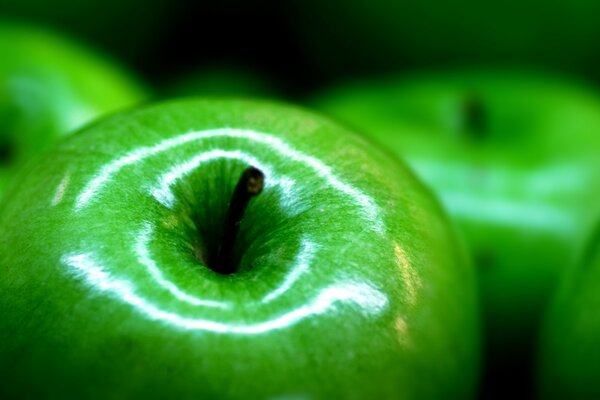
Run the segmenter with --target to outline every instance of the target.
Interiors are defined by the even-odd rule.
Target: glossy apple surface
[[[600,225],[584,253],[581,262],[577,269],[566,277],[558,295],[553,303],[544,327],[541,344],[539,348],[540,363],[539,367],[540,398],[545,399],[591,399],[600,397],[600,391],[598,355],[600,351],[600,315],[596,306],[600,303]]]
[[[148,96],[146,90],[124,71],[85,48],[53,33],[20,24],[0,22],[0,195],[7,180],[22,163],[54,143],[59,137],[69,133],[98,116],[138,103]]]
[[[315,102],[318,108],[354,126],[405,160],[434,191],[465,233],[477,265],[490,350],[500,359],[507,358],[520,365],[525,354],[530,351],[542,313],[561,273],[572,263],[600,211],[600,102],[596,94],[576,84],[535,73],[457,71],[451,72],[353,84],[322,94]]]
[[[0,369],[3,379],[0,391],[65,398],[75,394],[94,397],[223,398],[340,397],[373,398],[467,398],[473,393],[478,357],[478,327],[473,272],[437,202],[406,168],[359,137],[321,117],[295,108],[266,103],[197,100],[166,103],[115,116],[67,138],[57,149],[21,175],[19,188],[0,208],[0,313]],[[262,194],[250,202],[233,251],[240,270],[230,276],[216,273],[204,262],[218,246],[225,211],[238,176],[250,164],[264,171],[266,185]]]

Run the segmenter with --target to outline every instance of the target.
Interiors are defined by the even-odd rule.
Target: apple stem
[[[254,167],[248,167],[242,174],[235,188],[230,201],[223,233],[222,239],[219,246],[214,265],[212,265],[213,270],[223,274],[230,274],[236,272],[236,267],[233,257],[233,249],[236,238],[238,234],[240,225],[250,201],[253,197],[260,194],[264,186],[264,175],[262,171]]]
[[[466,131],[473,137],[480,137],[484,136],[487,130],[487,126],[488,118],[484,102],[478,95],[469,95],[463,103],[464,121]]]

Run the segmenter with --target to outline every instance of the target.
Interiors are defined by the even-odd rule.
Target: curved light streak
[[[163,140],[158,145],[147,147],[142,147],[132,151],[124,156],[102,167],[98,174],[89,182],[77,198],[75,208],[79,210],[86,206],[104,187],[113,175],[117,173],[123,168],[164,151],[193,141],[222,137],[245,139],[266,145],[282,155],[287,159],[301,163],[310,167],[320,176],[326,179],[329,185],[351,197],[364,211],[365,216],[373,230],[383,234],[384,226],[379,214],[379,209],[373,200],[368,196],[352,186],[340,181],[333,173],[331,168],[312,156],[307,155],[292,148],[279,138],[271,135],[250,130],[230,128],[220,128],[222,129],[207,130],[187,133],[177,137]]]
[[[177,286],[167,279],[163,275],[151,256],[148,247],[149,240],[154,231],[154,227],[148,221],[135,237],[134,251],[138,260],[152,277],[156,283],[169,292],[179,300],[195,306],[201,306],[225,309],[232,309],[231,303],[215,300],[202,299],[184,292],[180,290]],[[314,256],[316,248],[316,244],[304,238],[301,240],[301,251],[297,256],[293,266],[290,272],[285,278],[282,284],[266,295],[261,301],[261,303],[268,303],[279,297],[292,287],[302,274],[308,271],[311,262]]]
[[[411,343],[408,325],[405,319],[399,316],[395,321],[394,327],[395,327],[397,334],[397,338],[400,344],[404,346],[409,346]]]
[[[408,256],[405,251],[398,243],[394,242],[394,251],[396,260],[396,264],[398,268],[406,289],[406,301],[408,305],[413,306],[416,304],[418,291],[421,287],[421,281],[419,275],[415,270]]]
[[[262,170],[265,175],[269,177],[265,183],[267,187],[273,186],[277,186],[281,187],[286,202],[291,201],[291,188],[295,181],[288,178],[279,178],[273,171],[271,166],[261,162],[250,154],[238,150],[230,151],[216,149],[198,155],[182,163],[176,165],[168,171],[160,176],[158,185],[150,190],[155,199],[168,208],[172,208],[176,200],[171,188],[174,183],[193,171],[202,164],[211,161],[221,159],[237,159]]]
[[[576,227],[576,221],[569,212],[559,207],[548,205],[552,202],[543,199],[555,196],[559,198],[565,193],[576,193],[591,180],[582,174],[582,167],[558,164],[538,171],[528,170],[495,169],[492,174],[486,169],[482,169],[485,179],[472,183],[472,176],[477,173],[471,166],[454,163],[435,164],[425,160],[411,159],[410,162],[430,186],[441,188],[440,198],[448,210],[464,219],[483,221],[509,227],[524,227],[528,229],[553,230],[559,235],[571,235]],[[505,193],[511,193],[510,198]]]
[[[333,284],[319,290],[311,300],[279,316],[257,323],[231,323],[187,317],[161,307],[139,294],[133,281],[114,275],[97,262],[92,254],[83,252],[62,256],[62,262],[70,267],[89,284],[102,291],[107,292],[132,306],[148,318],[161,321],[183,329],[203,330],[220,333],[257,334],[290,326],[312,315],[321,314],[341,303],[353,303],[369,314],[379,312],[387,305],[387,296],[367,283],[345,282]],[[311,169],[331,187],[350,197],[360,208],[359,217],[367,219],[370,228],[380,234],[384,233],[384,226],[380,216],[378,207],[371,198],[354,187],[342,182],[333,174],[332,169],[317,159],[294,150],[279,138],[249,130],[225,128],[188,133],[174,138],[164,140],[153,146],[139,148],[103,166],[76,197],[75,211],[79,211],[90,203],[111,181],[112,177],[122,169],[167,150],[190,142],[220,137],[233,137],[252,141],[268,146],[286,160],[298,162]],[[282,202],[289,202],[295,181],[286,176],[278,177],[272,166],[261,162],[251,154],[238,150],[213,149],[200,153],[174,166],[159,176],[155,185],[149,189],[152,196],[163,205],[172,208],[177,200],[172,191],[173,184],[206,162],[221,158],[237,159],[260,168],[270,177],[266,185],[279,187],[283,195]],[[155,282],[178,300],[192,306],[232,309],[236,304],[200,298],[183,291],[165,277],[151,256],[148,244],[155,227],[148,222],[138,233],[133,249],[138,261]],[[279,286],[262,298],[259,304],[269,303],[286,293],[308,269],[317,245],[303,237],[300,252],[297,256],[294,264]]]
[[[506,199],[486,197],[476,194],[457,192],[446,192],[440,194],[440,199],[452,213],[465,219],[491,222],[505,226],[525,227],[529,229],[552,230],[558,235],[571,235],[576,226],[576,220],[567,212],[555,207],[543,204],[538,201],[519,201]]]
[[[64,256],[61,261],[71,267],[90,284],[103,291],[110,292],[121,300],[131,304],[137,310],[152,320],[157,320],[187,330],[201,330],[216,333],[222,333],[246,335],[260,334],[292,326],[310,316],[321,314],[334,307],[336,303],[352,303],[358,306],[367,314],[379,313],[387,304],[387,299],[385,295],[376,289],[364,283],[348,283],[329,286],[320,290],[316,296],[307,304],[269,320],[251,324],[219,322],[205,319],[184,317],[173,312],[164,310],[140,296],[136,291],[135,286],[128,280],[113,277],[94,261],[90,254],[84,253]]]
[[[51,204],[52,206],[56,206],[61,203],[63,199],[70,182],[70,173],[66,173],[59,184],[56,189],[53,197],[52,198]]]
[[[261,303],[268,303],[274,300],[286,292],[299,278],[303,274],[309,270],[310,263],[315,254],[316,248],[316,244],[304,238],[301,240],[301,250],[296,259],[294,266],[286,276],[281,285],[264,297],[261,301]]]
[[[136,236],[134,250],[139,262],[146,268],[147,272],[151,275],[155,282],[170,293],[179,300],[195,306],[201,306],[225,309],[231,309],[231,303],[214,300],[208,300],[199,298],[188,294],[182,291],[174,284],[165,278],[151,256],[148,248],[148,244],[150,237],[154,231],[153,227],[150,223],[146,223],[139,233]]]

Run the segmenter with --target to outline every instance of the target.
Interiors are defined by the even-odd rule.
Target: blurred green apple
[[[479,353],[479,329],[474,276],[464,249],[436,200],[404,165],[353,133],[314,113],[272,103],[240,101],[210,101],[193,99],[150,106],[102,120],[73,135],[20,175],[18,189],[0,208],[0,350],[0,397],[53,398],[223,398],[227,399],[308,398],[408,399],[471,398],[476,384]],[[225,215],[240,175],[249,165],[260,169],[265,177],[262,194],[250,202],[231,250],[233,273],[224,276],[217,254],[223,251]]]
[[[148,97],[147,91],[127,73],[109,61],[76,43],[50,32],[20,24],[0,22],[0,194],[8,178],[27,160],[52,144],[61,136],[68,134],[98,116],[139,103]]]
[[[354,126],[408,162],[422,179],[434,190],[466,235],[479,271],[488,342],[493,359],[520,365],[530,352],[540,319],[560,275],[571,264],[600,210],[600,100],[596,94],[585,87],[538,73],[457,71],[353,84],[323,94],[314,101],[318,108]]]
[[[600,354],[600,314],[596,306],[600,305],[600,225],[583,254],[579,267],[567,276],[547,316],[539,349],[540,364],[539,369],[540,399],[600,399],[600,383],[598,379],[600,368],[598,361]]]

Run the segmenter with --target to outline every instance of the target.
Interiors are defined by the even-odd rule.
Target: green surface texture
[[[108,118],[66,139],[51,153],[23,173],[0,209],[0,334],[0,398],[14,395],[70,398],[144,397],[149,398],[390,398],[415,399],[468,398],[473,395],[477,381],[479,332],[474,275],[462,246],[434,198],[405,167],[363,139],[310,112],[271,103],[197,100],[165,103]],[[231,192],[240,174],[250,164],[265,172],[265,191],[249,204],[234,251],[241,270],[231,275],[219,275],[202,262],[215,248]]]

